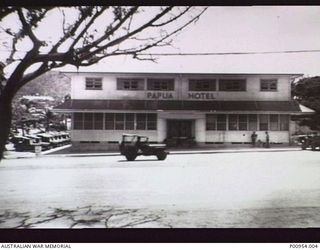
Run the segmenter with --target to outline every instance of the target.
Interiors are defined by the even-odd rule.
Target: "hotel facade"
[[[140,73],[68,72],[71,79],[71,98],[55,108],[54,111],[72,114],[72,125],[71,134],[73,149],[78,151],[99,150],[107,151],[117,149],[119,140],[124,133],[144,135],[148,136],[150,141],[156,143],[168,143],[174,147],[183,147],[186,140],[194,142],[191,146],[208,147],[249,146],[251,142],[251,135],[255,131],[257,135],[257,141],[263,143],[266,139],[265,131],[268,131],[271,144],[291,145],[291,137],[295,130],[296,124],[291,117],[303,114],[303,107],[291,99],[291,83],[293,78],[302,75],[286,74],[208,74],[152,73]]]

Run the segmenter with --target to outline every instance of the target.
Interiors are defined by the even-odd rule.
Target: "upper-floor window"
[[[277,91],[277,79],[261,79],[260,82],[260,91]]]
[[[246,79],[220,79],[219,82],[219,90],[222,91],[246,91]]]
[[[148,79],[147,82],[147,90],[160,91],[173,91],[174,89],[174,79]]]
[[[118,78],[117,81],[117,90],[144,90],[144,79],[136,78],[128,79],[130,78]]]
[[[190,79],[189,82],[189,91],[216,91],[216,80],[214,79]]]
[[[102,78],[87,77],[86,79],[85,77],[86,90],[102,90]]]

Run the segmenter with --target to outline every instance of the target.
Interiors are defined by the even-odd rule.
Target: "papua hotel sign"
[[[211,100],[215,99],[215,97],[213,93],[201,92],[191,92],[193,93],[188,93],[187,97],[188,99],[197,100]],[[147,99],[160,99],[167,100],[174,99],[174,96],[172,92],[147,92]]]

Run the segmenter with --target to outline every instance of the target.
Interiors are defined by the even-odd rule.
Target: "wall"
[[[143,99],[186,100],[190,100],[189,93],[200,93],[209,94],[208,96],[193,100],[262,100],[283,101],[290,100],[291,96],[290,89],[290,75],[207,75],[184,75],[172,74],[168,75],[164,74],[159,75],[149,74],[119,74],[106,74],[84,73],[72,74],[71,95],[71,99]],[[188,92],[188,78],[211,78],[218,79],[229,78],[247,78],[247,91],[243,92],[242,91],[228,92],[221,91],[203,92]],[[175,91],[149,91],[145,90],[135,91],[131,91],[117,90],[116,78],[143,78],[147,79],[148,77],[167,78],[175,78]],[[260,80],[265,78],[278,78],[278,91],[274,92],[260,92]],[[103,90],[85,90],[85,77],[103,77]],[[149,92],[159,94],[159,97],[151,97]]]
[[[251,137],[252,131],[207,131],[206,134],[206,142],[225,142],[229,143],[236,142],[246,142],[250,143],[251,141]],[[287,131],[269,131],[270,143],[289,143],[289,132]],[[265,131],[256,131],[257,136],[258,134],[257,141],[260,140],[265,143]]]
[[[141,130],[134,130],[136,131],[128,130],[72,130],[71,133],[71,137],[73,141],[102,141],[109,142],[107,141],[117,142],[121,141],[122,135],[126,133],[130,134],[134,133],[135,134],[139,134],[143,135],[148,136],[150,141],[157,141],[157,131]]]

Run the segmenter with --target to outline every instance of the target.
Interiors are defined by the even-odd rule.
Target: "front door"
[[[173,146],[180,146],[187,140],[191,139],[193,136],[193,121],[191,120],[178,120],[172,119],[168,120],[167,121],[167,139],[173,143],[172,147]]]

